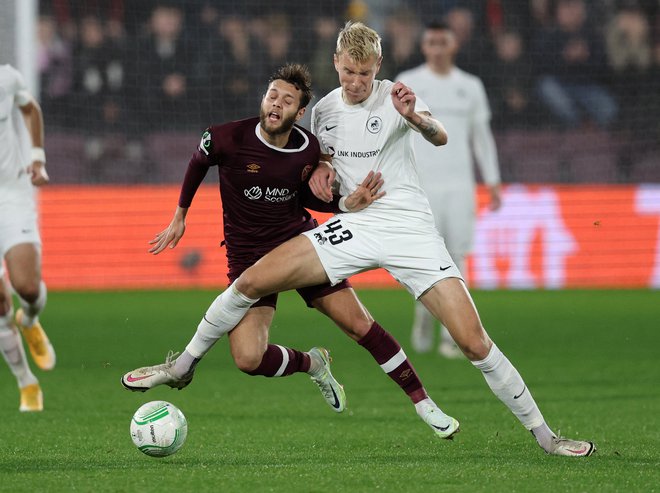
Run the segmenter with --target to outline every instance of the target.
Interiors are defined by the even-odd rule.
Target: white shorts
[[[311,241],[332,284],[335,284],[358,273],[381,267],[385,269],[417,299],[440,280],[452,277],[462,278],[461,274],[449,254],[442,238],[435,228],[434,224],[421,221],[401,223],[380,223],[367,226],[351,221],[350,213],[335,216],[316,228],[303,233]]]
[[[34,210],[9,209],[0,211],[0,259],[4,258],[5,254],[13,247],[19,244],[29,243],[41,246],[41,240],[38,227],[37,214]]]

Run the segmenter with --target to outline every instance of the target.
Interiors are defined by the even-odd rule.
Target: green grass
[[[408,345],[412,306],[409,297],[402,291],[362,291],[360,295],[375,317],[402,342],[433,399],[461,421],[462,431],[453,442],[435,440],[405,396],[381,371],[367,353],[316,312],[306,309],[295,294],[282,295],[270,340],[305,350],[316,344],[331,348],[334,359],[333,371],[346,387],[350,407],[342,414],[332,413],[306,375],[272,380],[244,375],[232,366],[226,340],[221,340],[198,368],[194,383],[182,392],[159,388],[144,394],[132,394],[120,388],[120,375],[133,368],[162,361],[168,349],[181,349],[188,340],[215,293],[188,291],[182,292],[52,293],[42,320],[58,352],[58,367],[51,373],[37,372],[45,394],[45,412],[27,415],[18,412],[18,394],[8,369],[0,371],[0,491],[15,492],[164,492],[219,491],[223,492],[494,491],[658,491],[660,483],[659,294],[651,291],[481,292],[474,295],[489,333],[524,376],[551,427],[567,436],[591,439],[598,443],[598,454],[585,460],[546,456],[519,423],[489,391],[480,373],[465,361],[446,361],[431,354],[415,355]],[[131,415],[143,402],[166,399],[183,409],[189,421],[189,439],[179,453],[164,459],[152,459],[136,451],[127,432]]]

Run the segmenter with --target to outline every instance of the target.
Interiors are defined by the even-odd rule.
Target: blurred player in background
[[[356,185],[354,192],[341,199],[336,195],[329,204],[314,197],[308,187],[307,179],[321,157],[318,141],[311,133],[293,124],[303,116],[311,97],[311,80],[305,66],[286,65],[275,73],[262,100],[260,116],[208,128],[190,162],[183,184],[178,206],[170,225],[153,239],[151,253],[158,254],[167,247],[174,248],[184,234],[186,215],[196,191],[211,166],[217,166],[219,171],[230,282],[234,282],[245,270],[274,248],[290,239],[316,227],[316,223],[304,207],[330,212],[356,212],[383,197],[378,191],[382,183],[379,173],[367,172],[367,178]],[[411,399],[418,414],[440,438],[449,438],[458,430],[441,422],[444,415],[429,397],[418,376],[398,342],[373,319],[346,280],[332,285],[326,280],[297,290],[309,306],[315,308],[333,320],[345,333],[368,351],[382,368]],[[239,324],[228,333],[231,353],[238,368],[251,375],[278,377],[300,372],[309,373],[334,411],[341,412],[345,406],[345,392],[330,372],[328,353],[324,348],[314,348],[306,352],[269,343],[269,330],[275,313],[277,291],[257,300],[241,300],[238,304],[246,309]],[[182,389],[192,380],[195,366],[218,339],[214,334],[215,302],[200,323],[197,333],[181,356],[174,361],[171,354],[165,364],[137,369],[124,375],[121,383],[129,390],[144,391],[162,384]],[[333,235],[329,232],[327,238],[330,243],[341,242],[344,234]],[[233,284],[226,290],[234,292]]]
[[[43,148],[43,119],[40,106],[28,91],[21,75],[10,65],[0,65],[0,256],[5,262],[10,284],[18,296],[21,308],[16,312],[15,324],[11,289],[4,279],[4,271],[0,262],[0,351],[17,380],[21,396],[19,410],[24,411],[41,411],[43,407],[43,395],[37,380],[29,367],[17,328],[22,332],[35,363],[43,370],[51,370],[55,364],[54,350],[40,324],[38,318],[46,303],[46,287],[41,278],[41,242],[38,229],[36,200],[34,188],[46,184],[49,180],[45,167],[45,154]]]
[[[332,183],[338,178],[340,194],[353,190],[367,171],[382,171],[387,180],[384,186],[385,196],[365,209],[349,214],[339,214],[323,224],[280,245],[247,270],[213,302],[193,340],[201,352],[234,328],[257,300],[272,293],[328,282],[336,284],[356,273],[383,267],[446,325],[466,356],[481,372],[492,391],[533,435],[547,454],[576,457],[590,456],[596,448],[592,442],[558,438],[549,427],[519,373],[486,333],[470,295],[434,224],[432,213],[415,171],[412,130],[418,131],[433,145],[446,145],[447,133],[410,88],[399,82],[375,80],[382,58],[380,35],[361,23],[348,22],[339,34],[334,61],[341,86],[322,98],[313,109],[312,129],[321,144],[321,160],[332,160],[335,167],[321,162],[310,182],[310,187],[319,198],[332,201]],[[459,422],[436,407],[437,421],[448,435],[458,430]]]
[[[444,239],[447,249],[459,270],[465,274],[465,258],[472,248],[476,216],[475,192],[476,188],[472,154],[476,157],[480,172],[489,192],[491,210],[498,210],[501,204],[499,169],[494,139],[490,127],[491,114],[484,86],[479,78],[465,72],[453,64],[459,48],[456,38],[448,25],[444,23],[431,23],[425,29],[420,47],[427,63],[400,74],[397,78],[406,85],[414,87],[417,95],[427,103],[432,114],[440,116],[450,138],[447,144],[440,148],[429,145],[419,133],[415,137],[415,155],[420,183],[426,194],[434,216],[436,228]],[[436,319],[419,300],[416,304],[412,333],[412,347],[419,352],[428,352],[432,349]],[[439,353],[449,358],[462,357],[462,353],[445,327],[441,325]]]

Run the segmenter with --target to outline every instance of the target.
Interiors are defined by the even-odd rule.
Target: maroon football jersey
[[[305,208],[329,212],[337,212],[337,198],[329,205],[315,198],[308,187],[307,179],[319,160],[320,150],[317,139],[308,131],[295,125],[285,148],[278,148],[267,143],[260,134],[258,117],[211,127],[204,132],[198,149],[191,158],[181,192],[179,206],[188,208],[194,195],[210,166],[218,166],[223,211],[224,233],[230,272],[238,267],[242,270],[283,242],[315,226],[312,218]]]

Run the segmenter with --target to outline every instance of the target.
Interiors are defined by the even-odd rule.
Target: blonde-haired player
[[[482,177],[489,192],[490,208],[495,211],[501,206],[500,185],[500,176],[495,143],[490,127],[490,109],[482,81],[477,77],[462,70],[454,65],[454,59],[459,49],[456,38],[448,25],[441,22],[434,22],[427,25],[422,38],[421,48],[426,63],[398,75],[397,79],[409,86],[414,86],[418,97],[422,97],[436,115],[442,115],[443,123],[450,137],[448,144],[439,148],[427,144],[421,135],[415,135],[415,153],[420,183],[426,194],[434,215],[436,227],[445,241],[447,249],[461,272],[465,270],[465,258],[472,248],[476,216],[475,191],[475,177],[472,154],[474,155]],[[435,319],[422,303],[416,303],[412,332],[412,346],[419,352],[429,352],[433,343]],[[441,325],[439,353],[451,358],[463,355],[452,339],[446,327]]]
[[[51,370],[55,364],[55,353],[37,318],[46,304],[46,287],[41,278],[41,244],[37,221],[37,211],[34,189],[49,182],[45,167],[45,154],[43,148],[43,120],[40,107],[28,91],[20,73],[8,65],[0,65],[0,259],[4,259],[11,286],[18,296],[21,307],[16,313],[14,324],[12,292],[4,279],[4,273],[0,262],[0,351],[17,380],[21,395],[19,410],[24,411],[41,411],[43,407],[43,398],[41,389],[27,362],[21,339],[16,326],[21,330],[36,364],[43,370]]]
[[[252,304],[268,294],[326,282],[337,283],[357,273],[383,267],[445,324],[464,353],[483,374],[489,386],[533,435],[546,453],[567,456],[589,456],[595,449],[594,443],[559,438],[550,430],[520,375],[485,332],[468,291],[435,226],[430,208],[415,171],[412,131],[418,131],[431,143],[443,146],[448,140],[442,125],[430,115],[425,104],[417,99],[413,90],[401,83],[375,80],[382,60],[379,34],[363,24],[349,22],[339,33],[334,65],[339,75],[340,86],[319,101],[312,111],[312,130],[319,140],[324,160],[332,160],[342,196],[356,188],[365,172],[380,171],[383,175],[385,196],[362,211],[336,215],[324,224],[280,245],[242,273],[232,286],[215,299],[198,328],[192,343],[200,346],[211,345],[238,324]],[[458,421],[445,413],[431,401],[424,412],[433,416],[433,426],[442,438],[451,438],[459,427]],[[319,198],[331,200],[335,172],[326,165],[315,174],[311,186]],[[386,368],[396,365],[403,352],[380,365]]]

